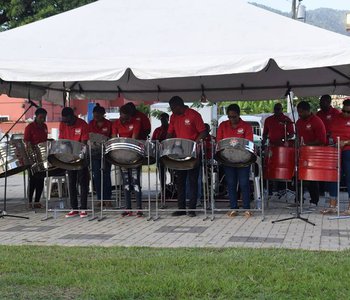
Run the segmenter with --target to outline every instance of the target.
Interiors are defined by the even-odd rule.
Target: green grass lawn
[[[350,299],[350,251],[340,252],[317,252],[265,249],[183,249],[124,248],[120,247],[103,248],[99,247],[51,247],[29,246],[0,246],[0,299],[7,299]]]

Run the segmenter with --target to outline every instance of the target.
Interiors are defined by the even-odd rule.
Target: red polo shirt
[[[139,111],[137,111],[134,117],[134,118],[140,122],[140,128],[139,139],[142,140],[146,140],[147,138],[148,133],[150,133],[151,129],[151,124],[149,118],[143,113]]]
[[[135,133],[137,139],[139,139],[141,125],[140,121],[136,120],[135,118],[131,118],[130,121],[124,123],[124,125],[118,118],[112,125],[112,134],[120,137],[131,138],[133,137],[134,133]]]
[[[313,114],[305,120],[301,119],[300,119],[296,122],[296,126],[299,137],[299,140],[303,139],[304,144],[308,145],[310,143],[318,142],[322,145],[326,145],[327,141],[326,134],[326,130],[324,125],[321,119],[315,115]]]
[[[88,124],[83,120],[79,118],[76,118],[76,122],[72,125],[71,126],[61,122],[59,128],[59,139],[65,139],[79,142],[83,142],[89,140],[89,134],[88,136],[89,131]]]
[[[240,117],[239,123],[238,123],[236,128],[233,128],[231,124],[230,120],[225,121],[220,124],[218,128],[217,135],[217,142],[218,142],[223,139],[228,138],[234,137],[239,138],[243,138],[248,140],[253,141],[253,129],[251,125],[247,122],[243,121]]]
[[[178,138],[188,139],[192,140],[196,140],[199,134],[200,133],[206,130],[204,123],[200,114],[196,111],[192,109],[187,107],[182,115],[178,115],[172,114],[170,120],[168,131],[169,134],[174,135]]]
[[[289,117],[283,114],[279,115],[273,115],[269,117],[265,120],[264,125],[263,136],[267,135],[269,139],[269,143],[276,146],[284,144],[283,143],[283,141],[285,137],[285,129],[287,133],[287,136],[291,136],[294,134],[294,130],[293,123]]]
[[[330,131],[331,126],[334,121],[333,120],[335,117],[341,113],[340,111],[332,107],[330,107],[330,109],[326,112],[321,111],[323,110],[318,111],[316,115],[322,120],[324,124],[326,129],[327,135],[330,134],[331,129]]]
[[[111,137],[112,131],[112,122],[104,118],[99,125],[97,121],[93,120],[89,123],[89,132],[92,133],[96,133],[101,134],[107,137]]]
[[[28,142],[34,145],[47,141],[48,133],[47,125],[45,123],[41,125],[40,125],[35,121],[31,123],[25,128],[24,135],[24,141]]]
[[[166,138],[168,127],[165,127],[161,126],[157,128],[156,128],[153,133],[152,138],[152,140],[157,140],[161,142],[162,141],[166,139]]]
[[[336,141],[337,143],[337,137],[339,137],[341,141],[350,140],[350,118],[345,118],[342,114],[338,114],[338,115],[334,117],[330,130],[331,130],[331,135],[335,143]],[[341,149],[344,150],[350,150],[350,145],[348,145]]]

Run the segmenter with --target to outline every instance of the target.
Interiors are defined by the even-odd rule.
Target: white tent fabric
[[[173,95],[179,95],[188,101],[197,100],[203,96],[211,100],[246,100],[280,98],[290,88],[299,96],[319,95],[324,93],[339,94],[350,94],[350,38],[269,12],[239,0],[102,0],[19,28],[0,33],[0,92],[16,97],[41,98],[61,104],[66,90],[74,96],[104,99],[114,99],[122,92],[127,99],[167,101]]]

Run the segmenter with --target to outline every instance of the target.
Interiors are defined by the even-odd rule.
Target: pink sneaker
[[[67,215],[66,213],[65,217],[68,218],[74,217],[79,215],[79,212],[77,211],[71,210],[73,211],[70,211]]]
[[[89,216],[88,215],[86,211],[81,211],[80,214],[80,218],[84,218]]]

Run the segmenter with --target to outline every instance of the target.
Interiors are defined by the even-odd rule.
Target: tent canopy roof
[[[3,81],[0,85],[0,92],[20,97],[27,96],[29,92],[32,98],[44,96],[46,100],[62,103],[63,91],[70,91],[73,96],[77,94],[92,98],[114,99],[121,92],[128,99],[166,101],[176,93],[188,100],[197,100],[204,94],[209,100],[247,99],[265,99],[282,97],[287,89],[291,88],[300,96],[318,95],[325,93],[350,94],[350,38],[275,14],[249,4],[241,0],[176,0],[101,0],[91,4],[33,23],[0,34],[0,77]]]

